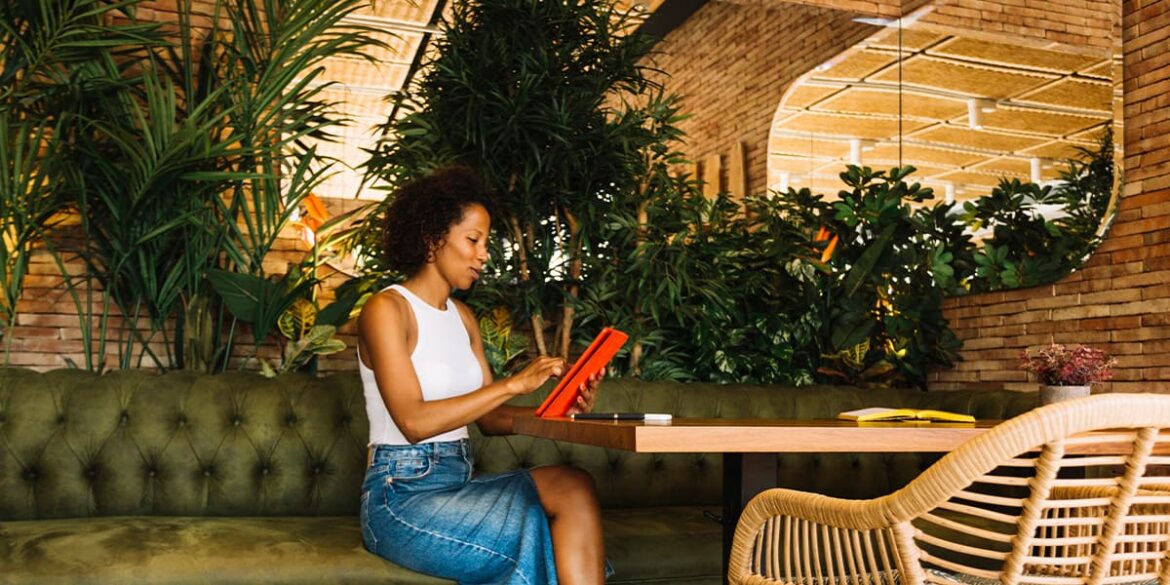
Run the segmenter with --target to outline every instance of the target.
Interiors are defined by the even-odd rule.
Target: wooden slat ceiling
[[[1033,157],[1041,159],[1041,181],[1056,179],[1061,160],[1077,155],[1076,147],[1093,147],[1106,126],[1120,123],[1114,112],[1120,108],[1120,57],[1030,48],[942,33],[911,29],[900,31],[887,28],[814,71],[789,91],[777,113],[769,141],[769,181],[771,186],[809,187],[832,197],[843,186],[837,176],[851,158],[851,139],[862,139],[861,164],[879,169],[910,163],[919,169],[917,180],[935,188],[941,198],[949,183],[959,201],[988,193],[1003,176],[1030,180]],[[968,116],[970,99],[979,100],[981,128],[973,128]]]

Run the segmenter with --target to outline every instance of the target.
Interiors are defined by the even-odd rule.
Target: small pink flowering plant
[[[1053,344],[1033,353],[1023,350],[1020,354],[1022,368],[1036,375],[1042,384],[1053,386],[1085,386],[1097,381],[1111,380],[1116,360],[1101,350],[1078,345],[1072,349],[1060,344]]]

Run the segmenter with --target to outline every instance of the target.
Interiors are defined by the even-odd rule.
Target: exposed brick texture
[[[710,155],[728,155],[741,139],[747,143],[746,168],[748,193],[760,193],[766,189],[767,137],[776,110],[787,87],[802,75],[863,39],[875,30],[872,26],[854,22],[857,13],[823,7],[832,4],[856,4],[825,0],[795,4],[776,2],[708,2],[679,27],[659,42],[655,63],[670,76],[665,81],[668,89],[684,96],[682,108],[694,116],[678,125],[688,134],[687,153],[692,160],[705,161]]]
[[[1063,50],[1079,50],[1120,49],[1120,23],[1117,19],[1119,0],[1047,0],[1041,3],[1030,0],[947,0],[929,3],[932,11],[921,20],[938,28],[959,31],[968,36],[979,36],[979,33],[997,35],[1002,39],[1007,36],[1022,44],[1044,47],[1057,42]]]
[[[74,300],[64,282],[56,262],[49,253],[42,249],[36,251],[32,257],[23,295],[17,306],[18,313],[7,356],[8,365],[45,369],[52,369],[72,366],[85,367],[85,338]],[[290,227],[284,231],[265,261],[265,268],[269,274],[278,275],[285,273],[289,264],[299,263],[308,254],[310,247],[300,236],[300,228]],[[320,371],[352,370],[356,368],[356,326],[350,322],[336,335],[352,349],[320,359]],[[118,368],[120,361],[119,343],[125,343],[124,318],[112,304],[105,326],[108,330],[104,364],[106,368]],[[83,306],[93,306],[89,312],[95,316],[90,324],[91,354],[97,367],[98,335],[104,296],[98,288],[89,297],[85,286],[78,286],[76,293]],[[241,323],[228,368],[256,369],[254,364],[246,361],[254,353],[247,324]],[[161,331],[148,340],[151,351],[165,361],[176,332],[172,322],[164,335]],[[327,282],[319,300],[325,305],[332,300],[332,289],[346,278],[331,267],[324,266],[318,274]],[[280,348],[271,340],[262,346],[256,355],[276,365],[280,363]],[[141,352],[141,343],[137,341],[131,353],[131,367],[154,368],[154,361]],[[81,262],[66,256],[67,273],[75,276],[85,273]],[[349,201],[331,201],[329,206],[336,214],[356,203]],[[148,320],[143,316],[140,327],[148,329]]]
[[[1170,3],[1163,1],[1128,1],[1123,4],[1122,35],[1125,101],[1124,170],[1125,186],[1119,202],[1119,212],[1108,237],[1084,269],[1055,284],[996,295],[982,295],[950,301],[948,309],[954,328],[967,341],[962,354],[966,361],[953,370],[934,372],[931,386],[941,389],[966,387],[974,383],[991,388],[1030,389],[1033,385],[1025,379],[1012,379],[1006,375],[1016,370],[1019,350],[1051,342],[1092,344],[1116,355],[1120,364],[1114,381],[1102,387],[1112,391],[1149,391],[1170,393],[1170,286],[1170,218],[1168,214],[1170,195],[1170,113],[1170,55],[1166,42],[1170,37]],[[979,321],[981,315],[1002,314],[1002,324],[1022,327],[1022,333],[994,329]],[[1023,300],[1024,310],[1003,310]],[[1079,14],[1066,8],[1064,14]]]

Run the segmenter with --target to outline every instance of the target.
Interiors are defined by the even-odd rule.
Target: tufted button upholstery
[[[73,370],[42,373],[16,368],[0,368],[0,521],[98,516],[356,516],[368,433],[362,389],[356,373],[323,378],[297,374],[268,379],[252,373],[231,373],[212,376],[181,372],[158,375],[136,370],[100,375]],[[797,388],[607,380],[596,403],[599,410],[669,412],[681,417],[832,418],[839,411],[877,404],[966,411],[983,418],[1008,418],[1033,406],[1036,395],[1002,392],[955,392],[879,391],[834,387]],[[568,462],[593,473],[605,507],[718,505],[721,495],[722,459],[718,454],[636,454],[518,436],[482,437],[472,428],[478,471],[485,472]],[[846,497],[874,497],[902,486],[938,457],[913,454],[845,454],[779,454],[779,485]],[[535,405],[548,389],[523,397],[517,404]]]
[[[246,372],[211,376],[180,372],[158,375],[136,370],[100,375],[68,370],[41,373],[15,368],[0,368],[0,409],[6,420],[0,427],[0,521],[97,516],[332,516],[356,514],[365,458],[367,428],[360,383],[355,374],[320,379],[302,374],[270,379]]]

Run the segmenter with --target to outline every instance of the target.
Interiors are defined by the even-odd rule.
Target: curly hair
[[[474,204],[482,205],[491,217],[495,210],[492,196],[481,176],[467,166],[454,165],[438,169],[427,175],[403,184],[395,192],[394,197],[386,212],[383,227],[383,254],[390,267],[406,275],[413,275],[425,265],[431,253],[439,247],[451,226],[460,221],[466,208]]]

